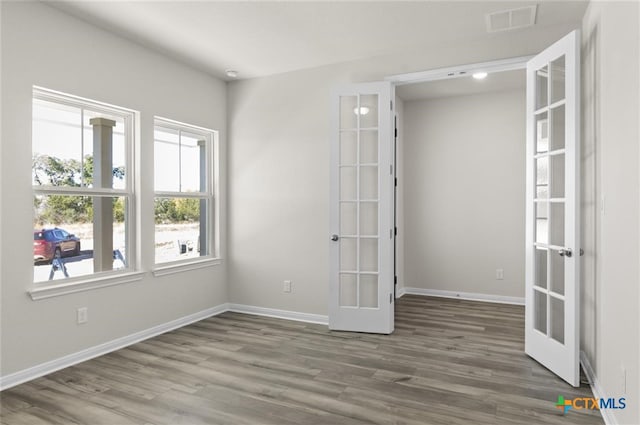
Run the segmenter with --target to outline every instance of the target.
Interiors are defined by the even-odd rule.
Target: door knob
[[[559,255],[564,257],[565,255],[567,258],[571,258],[572,256],[572,250],[568,248],[566,249],[562,249],[559,251]]]
[[[339,240],[339,236],[335,234],[331,236],[331,240],[333,241],[337,241]]]

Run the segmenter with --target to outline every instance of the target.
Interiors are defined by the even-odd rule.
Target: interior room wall
[[[580,24],[569,24],[541,29],[535,43],[523,39],[524,33],[516,33],[504,38],[488,37],[465,43],[446,43],[420,51],[413,50],[393,55],[230,83],[228,89],[229,145],[229,295],[233,303],[326,315],[328,310],[329,265],[329,192],[330,95],[332,87],[340,83],[376,81],[393,74],[528,55],[539,52]],[[293,280],[292,293],[283,293],[283,280]],[[404,187],[413,183],[407,180]]]
[[[523,89],[405,102],[405,210],[406,288],[523,298],[524,293],[525,153],[525,93]],[[496,269],[504,270],[504,280],[497,280]]]
[[[640,195],[638,191],[640,175],[639,139],[640,99],[640,32],[639,4],[635,2],[591,2],[585,14],[582,29],[583,94],[582,191],[582,242],[585,254],[582,260],[582,348],[597,377],[596,386],[604,397],[625,397],[628,402],[626,409],[603,411],[614,424],[640,424],[640,337],[640,261]]]
[[[42,2],[1,2],[2,155],[0,165],[2,187],[1,290],[1,372],[3,376],[214,307],[227,301],[226,264],[155,278],[149,272],[153,264],[154,240],[153,185],[153,115],[220,130],[222,154],[225,158],[226,102],[226,87],[225,83],[60,12]],[[32,286],[32,226],[33,204],[31,184],[31,109],[33,84],[39,86],[140,111],[140,199],[142,207],[139,228],[144,276],[142,281],[34,301],[26,293]],[[76,325],[76,310],[88,306],[89,323]],[[222,169],[222,189],[226,185]]]

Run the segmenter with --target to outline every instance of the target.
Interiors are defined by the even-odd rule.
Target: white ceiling
[[[382,1],[370,2],[322,1],[318,2],[298,1],[97,1],[64,0],[48,3],[59,9],[219,77],[227,79],[223,72],[227,69],[237,69],[240,78],[250,78],[407,51],[417,48],[480,38],[510,37],[508,32],[487,34],[484,17],[486,13],[539,3],[535,29],[528,29],[532,37],[544,27],[581,20],[586,7],[586,1],[521,0],[517,1]]]
[[[500,91],[521,89],[524,91],[526,86],[525,75],[525,69],[492,73],[482,80],[478,80],[474,79],[470,76],[439,80],[435,81],[410,84],[403,85],[396,88],[396,94],[402,99],[406,101],[411,101],[454,96],[469,95]]]

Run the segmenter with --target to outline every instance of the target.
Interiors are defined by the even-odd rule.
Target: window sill
[[[220,265],[223,261],[219,258],[209,258],[207,259],[197,260],[186,262],[178,262],[165,264],[158,266],[152,270],[153,276],[158,277],[193,270]]]
[[[137,272],[128,272],[96,278],[91,278],[84,280],[78,280],[66,283],[58,284],[51,284],[35,287],[28,292],[33,301],[79,292],[132,282],[141,281],[145,272],[135,271]]]

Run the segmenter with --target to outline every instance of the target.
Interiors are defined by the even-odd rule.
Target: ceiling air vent
[[[487,30],[490,33],[526,28],[535,24],[537,5],[533,5],[524,7],[489,13],[485,15],[486,20]]]

